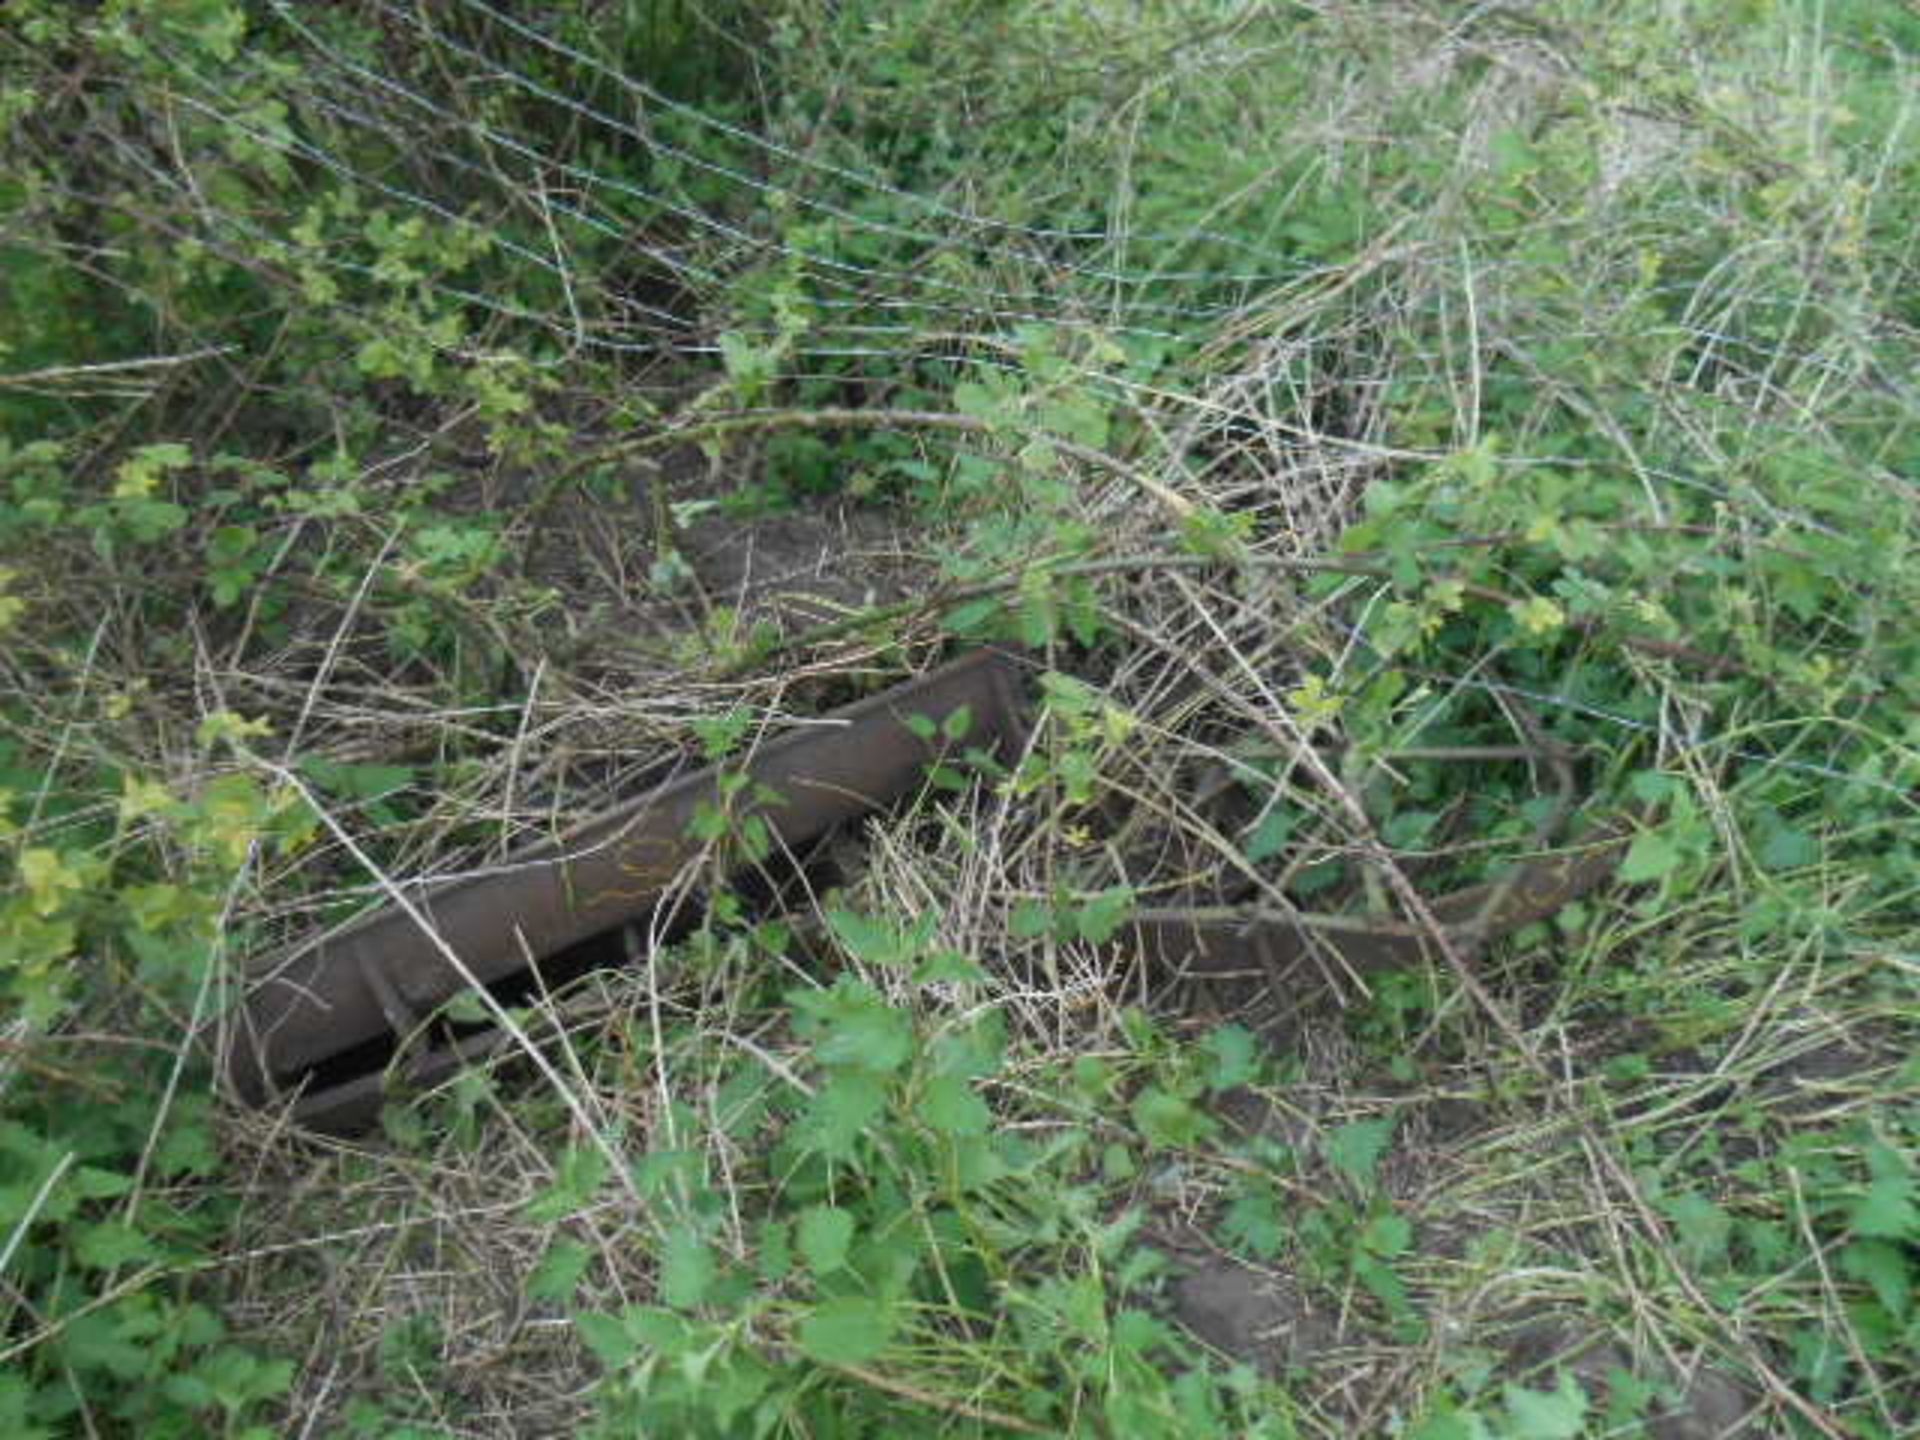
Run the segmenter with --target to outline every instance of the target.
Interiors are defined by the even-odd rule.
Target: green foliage
[[[745,518],[839,494],[894,501],[927,530],[946,634],[1045,651],[1037,737],[1011,775],[974,765],[1066,847],[1007,896],[1007,955],[1115,945],[1156,881],[1080,862],[1143,722],[1068,668],[1132,642],[1115,577],[1160,566],[1253,601],[1295,517],[1254,481],[1364,467],[1368,488],[1285,646],[1284,718],[1328,749],[1386,845],[1416,855],[1458,833],[1489,843],[1419,883],[1482,881],[1548,818],[1544,766],[1403,766],[1418,746],[1507,746],[1529,724],[1575,759],[1581,805],[1633,825],[1618,888],[1485,957],[1487,984],[1565,1046],[1567,1096],[1545,1097],[1438,971],[1374,977],[1345,1034],[1399,1088],[1461,1064],[1488,1107],[1598,1106],[1669,1244],[1633,1254],[1634,1322],[1742,1335],[1862,1435],[1910,1429],[1920,1211],[1906,1071],[1788,1106],[1771,1052],[1826,1024],[1864,1034],[1862,1053],[1912,1049],[1916,701],[1913,358],[1912,14],[1893,0],[1477,10],[1442,24],[1346,7],[1241,7],[1215,29],[1188,5],[678,0],[545,7],[19,0],[0,28],[0,903],[0,1000],[11,1020],[0,1136],[0,1245],[7,1284],[0,1432],[245,1435],[291,1380],[220,1319],[204,1262],[232,1240],[200,1035],[226,1002],[245,885],[311,844],[314,818],[250,754],[257,694],[286,697],[288,765],[377,849],[473,776],[477,743],[538,712],[530,686],[579,619],[530,562],[551,513],[514,497],[621,492],[621,466],[580,446],[682,425],[739,493],[657,501],[652,556],[631,583],[694,609],[707,601],[673,532],[702,506]],[[1213,1107],[1267,1073],[1247,1030],[1182,1047],[1135,1013],[1101,1056],[1032,1055],[990,998],[1004,955],[954,950],[933,919],[826,904],[835,975],[771,1003],[750,971],[738,1004],[798,1049],[789,1074],[727,1048],[687,1072],[688,1092],[629,1176],[606,1135],[553,1147],[553,1180],[521,1217],[558,1231],[526,1284],[535,1300],[572,1309],[606,1260],[565,1226],[630,1183],[644,1193],[653,1293],[575,1325],[602,1364],[605,1432],[888,1434],[1013,1419],[1048,1433],[1285,1434],[1285,1403],[1201,1365],[1164,1319],[1142,1207],[1232,1144]],[[1224,1244],[1294,1270],[1367,1324],[1428,1356],[1424,1224],[1390,1182],[1397,1125],[1374,1110],[1299,1145],[1249,1144],[1208,1194]],[[1250,801],[1238,857],[1297,901],[1344,903],[1373,880],[1342,854],[1294,865],[1317,830],[1284,754],[1223,752]],[[1513,1437],[1632,1432],[1646,1404],[1484,1370],[1446,1390],[1413,1434]],[[460,717],[400,759],[312,746],[326,683],[375,665],[419,713]],[[735,771],[692,823],[718,875],[771,858],[778,797]],[[675,653],[695,670],[753,667],[781,637],[707,602]],[[384,1375],[431,1380],[449,1337],[401,1314],[377,1347]],[[718,892],[705,953],[787,952]],[[726,703],[693,730],[712,764],[738,757],[752,712]],[[1167,509],[1154,554],[1115,554],[1111,516]],[[368,1401],[345,1417],[350,1433],[424,1433],[424,1415]],[[1693,1122],[1671,1090],[1702,1073],[1726,1086]],[[892,612],[844,622],[883,649],[902,639]],[[921,734],[971,764],[964,714]],[[747,1156],[729,1195],[704,1158],[729,1144]]]
[[[1026,1137],[1004,1124],[1011,1057],[1003,1018],[946,1010],[924,994],[910,1007],[846,973],[830,985],[791,992],[786,1006],[807,1058],[799,1072],[780,1076],[736,1056],[722,1090],[764,1086],[772,1102],[756,1111],[753,1176],[731,1176],[757,1204],[737,1229],[696,1150],[651,1153],[634,1167],[641,1186],[669,1208],[654,1241],[658,1296],[615,1314],[581,1311],[574,1324],[608,1373],[599,1394],[605,1434],[658,1426],[694,1436],[785,1426],[832,1427],[844,1434],[901,1434],[958,1408],[1052,1429],[1091,1409],[1144,1435],[1235,1435],[1240,1393],[1206,1370],[1175,1333],[1141,1307],[1160,1262],[1139,1240],[1140,1212],[1112,1210],[1114,1180],[1097,1165],[1092,1135],[1075,1123]],[[1197,1111],[1177,1096],[1208,1068],[1201,1053],[1174,1052],[1138,1090],[1141,1140],[1158,1145],[1167,1126],[1190,1141]],[[851,949],[899,974],[916,947],[843,910],[833,925]],[[584,1207],[605,1175],[600,1163],[569,1157],[541,1213]],[[1057,1085],[1029,1078],[1020,1088],[1040,1098]]]
[[[8,1261],[9,1333],[27,1340],[0,1372],[19,1434],[64,1433],[75,1424],[140,1434],[265,1434],[247,1422],[288,1388],[293,1367],[234,1342],[226,1325],[185,1280],[201,1247],[217,1242],[232,1204],[202,1189],[219,1168],[206,1095],[189,1089],[171,1098],[166,1053],[40,1048],[33,1042],[94,1005],[103,989],[143,995],[148,1024],[196,1004],[217,983],[224,895],[257,848],[279,853],[306,843],[312,822],[285,792],[270,791],[246,774],[229,772],[182,799],[148,778],[94,775],[76,793],[118,795],[104,819],[63,826],[58,845],[37,845],[0,804],[0,839],[11,863],[0,906],[7,959],[0,978],[40,1085],[11,1085],[0,1141],[0,1246]]]

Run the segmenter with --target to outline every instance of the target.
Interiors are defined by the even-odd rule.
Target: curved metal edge
[[[229,1083],[247,1104],[268,1104],[285,1084],[328,1058],[390,1032],[395,1011],[426,1014],[466,987],[464,976],[445,959],[449,948],[482,984],[504,979],[574,943],[648,913],[680,868],[704,848],[686,830],[699,805],[719,802],[721,776],[741,769],[783,801],[759,810],[781,842],[792,848],[902,797],[945,749],[916,735],[909,722],[922,714],[938,727],[964,707],[973,721],[960,743],[1008,758],[1025,739],[1017,661],[1006,652],[985,648],[766,743],[735,765],[702,769],[511,854],[494,876],[407,887],[411,901],[435,928],[431,934],[397,904],[360,917],[319,939],[274,954],[251,968],[250,992],[230,1023],[223,1063]],[[325,1114],[316,1096],[295,1114]]]
[[[1339,924],[1315,923],[1316,916],[1295,922],[1266,913],[1250,913],[1243,918],[1181,917],[1176,913],[1137,919],[1127,928],[1130,940],[1142,953],[1168,967],[1199,976],[1273,974],[1280,968],[1325,955],[1361,975],[1420,964],[1432,956],[1433,940],[1428,930],[1402,921],[1338,916]],[[1568,904],[1597,889],[1615,874],[1632,831],[1624,824],[1601,825],[1568,850],[1522,863],[1517,872],[1498,880],[1434,897],[1428,904],[1450,938],[1470,948],[1552,917]]]

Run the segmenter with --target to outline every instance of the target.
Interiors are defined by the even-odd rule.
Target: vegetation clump
[[[519,6],[503,0],[14,0],[0,23],[0,1424],[5,1435],[1399,1436],[1409,1440],[1911,1435],[1920,1424],[1916,921],[1920,712],[1917,17],[1901,0],[1202,3],[1198,0],[640,0]],[[1018,646],[1031,663],[1032,735],[1010,763],[954,749],[910,806],[788,858],[754,817],[710,806],[669,905],[700,919],[672,945],[629,936],[630,964],[508,998],[521,1041],[425,1094],[406,1086],[406,1035],[378,1135],[326,1141],[234,1103],[217,1074],[249,962],[382,902],[402,881],[484,867],[578,816],[982,642]],[[1170,967],[1134,927],[1226,917],[1426,935],[1424,964],[1360,973],[1325,945],[1224,978]],[[1434,937],[1425,899],[1621,836],[1609,883],[1513,935]]]

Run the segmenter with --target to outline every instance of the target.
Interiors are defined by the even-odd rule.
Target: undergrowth
[[[1441,6],[865,0],[845,4],[20,0],[0,16],[0,1108],[0,1428],[8,1435],[1383,1435],[1419,1440],[1911,1434],[1920,1423],[1914,933],[1920,572],[1915,550],[1915,14],[1895,0]],[[938,770],[913,802],[808,858],[810,888],[742,883],[771,847],[751,809],[702,813],[692,936],[515,1008],[528,1047],[419,1096],[396,1084],[376,1136],[319,1140],[225,1094],[215,1064],[252,962],[379,902],[400,881],[489,865],[562,821],[980,642],[1020,647],[1035,713],[1022,755]],[[1429,938],[1422,966],[1352,974],[1324,944],[1249,981],[1174,974],[1135,924],[1284,915],[1313,934],[1424,921],[1423,900],[1616,836],[1609,882],[1491,945]]]

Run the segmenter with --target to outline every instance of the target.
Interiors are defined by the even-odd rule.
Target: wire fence
[[[1631,246],[1578,271],[1562,256],[1470,256],[1413,233],[1364,235],[1332,257],[1272,241],[1288,202],[1281,192],[1237,199],[1240,232],[1209,221],[1180,231],[1130,229],[1121,203],[1109,228],[1039,225],[819,153],[690,103],[557,33],[555,24],[478,0],[367,0],[352,8],[378,38],[350,40],[314,8],[270,0],[276,40],[222,63],[182,45],[163,45],[177,106],[305,178],[314,199],[339,188],[445,233],[471,237],[515,282],[493,286],[484,267],[422,266],[404,285],[468,315],[487,336],[435,340],[459,355],[512,343],[536,366],[725,357],[730,341],[765,349],[785,380],[895,381],[934,366],[945,376],[1023,376],[1022,348],[1044,333],[1064,358],[1118,345],[1227,354],[1215,375],[1190,367],[1173,383],[1109,361],[1062,358],[1077,387],[1116,407],[1177,418],[1165,463],[1191,467],[1201,439],[1250,431],[1278,453],[1300,445],[1411,464],[1444,456],[1389,446],[1377,429],[1319,419],[1306,397],[1333,383],[1359,394],[1410,375],[1441,383],[1487,335],[1522,357],[1534,346],[1610,345],[1624,325],[1671,356],[1660,386],[1709,398],[1735,384],[1785,398],[1823,387],[1912,388],[1847,315],[1847,295],[1800,295],[1787,318],[1763,311],[1733,259],[1690,276],[1623,277]],[[291,250],[301,264],[345,279],[338,305],[374,327],[390,320],[367,299],[397,285],[390,263],[327,234],[301,241],[244,206],[207,204],[193,165],[110,134],[116,160],[175,211],[196,215],[210,239],[253,253]],[[1696,493],[1766,526],[1833,536],[1813,511],[1716,472],[1708,454],[1692,465],[1624,447],[1606,458],[1509,451],[1497,466],[1632,471],[1650,496]],[[1310,312],[1316,326],[1271,334],[1268,317]],[[1475,307],[1472,336],[1448,309],[1464,294]],[[1574,697],[1535,694],[1532,701],[1581,709]],[[779,290],[788,312],[772,317],[764,291]],[[1370,270],[1383,278],[1370,290],[1349,283]],[[1818,762],[1779,761],[1827,777]],[[1635,729],[1632,716],[1592,716]]]
[[[410,6],[371,0],[363,8],[440,77],[433,93],[325,34],[300,6],[273,0],[272,11],[298,55],[302,113],[269,124],[251,98],[284,72],[285,58],[262,54],[222,67],[176,46],[168,57],[180,82],[179,104],[239,137],[433,224],[485,235],[489,251],[552,283],[553,303],[546,309],[430,276],[420,283],[480,317],[537,331],[553,344],[613,355],[719,356],[715,304],[752,274],[780,268],[807,315],[789,334],[734,309],[721,323],[748,341],[778,348],[787,365],[897,360],[933,335],[951,338],[938,357],[951,367],[1005,368],[976,339],[1017,340],[1023,326],[1164,346],[1195,345],[1263,307],[1273,309],[1345,274],[1361,256],[1326,262],[1203,225],[1177,234],[1037,226],[968,208],[800,149],[666,95],[654,85],[481,0]],[[1838,338],[1810,348],[1742,335],[1731,303],[1712,324],[1713,285],[1689,278],[1638,285],[1637,295],[1666,313],[1651,320],[1694,351],[1694,383],[1731,369],[1785,388],[1783,365],[1843,382],[1896,383]],[[1478,263],[1472,279],[1493,300],[1501,291],[1534,286],[1561,261]],[[183,204],[197,202],[193,176],[133,152],[123,156]],[[211,223],[258,244],[276,238],[240,213],[199,207]],[[1190,269],[1177,259],[1197,249],[1238,253],[1262,268]],[[361,281],[379,281],[377,264],[329,251],[308,258]],[[1506,333],[1510,344],[1581,341],[1578,329]],[[1447,354],[1397,345],[1395,364],[1444,366]],[[460,32],[463,21],[512,42],[505,56]],[[1169,257],[1160,268],[1126,269],[1115,258],[1148,250]],[[632,107],[625,117],[586,97],[611,92]],[[1119,400],[1113,377],[1096,370],[1083,378]],[[536,131],[501,96],[549,121]],[[563,69],[571,83],[534,73],[536,62]],[[1438,289],[1405,302],[1429,307]]]

